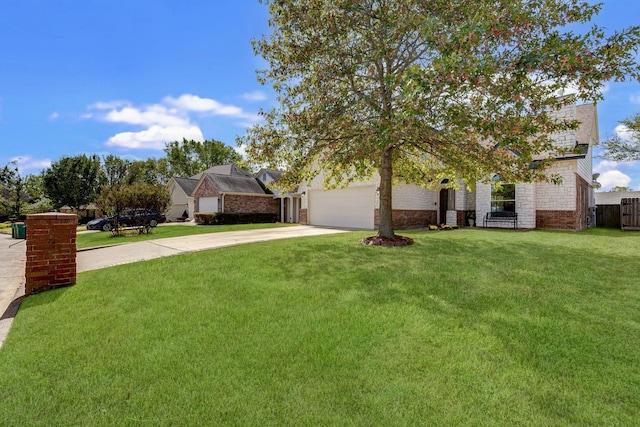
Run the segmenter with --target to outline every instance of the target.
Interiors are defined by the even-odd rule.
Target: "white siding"
[[[584,159],[580,159],[576,162],[578,162],[578,173],[589,185],[592,181],[593,172],[592,167],[592,147],[590,146],[588,150],[587,154]]]
[[[180,186],[173,182],[169,187],[169,192],[171,196],[171,205],[167,213],[167,218],[172,221],[176,221],[177,217],[181,216],[184,211],[188,209],[188,200],[187,196]],[[191,215],[192,213],[190,210],[189,212]]]
[[[598,205],[616,205],[621,203],[621,198],[640,198],[640,191],[633,191],[631,192],[597,192],[594,194],[595,198],[595,203]]]

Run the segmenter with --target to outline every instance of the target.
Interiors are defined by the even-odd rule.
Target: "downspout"
[[[225,193],[220,193],[221,199],[221,213],[224,213],[224,199]]]

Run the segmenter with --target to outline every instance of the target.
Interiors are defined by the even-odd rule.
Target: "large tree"
[[[396,180],[426,184],[457,176],[470,185],[497,172],[507,182],[548,180],[544,170],[552,160],[543,160],[533,166],[536,155],[553,150],[551,134],[578,127],[576,121],[556,118],[553,113],[563,106],[579,100],[600,100],[603,82],[640,76],[634,53],[640,41],[639,26],[605,35],[605,30],[594,25],[578,34],[565,27],[571,24],[587,24],[601,7],[576,0],[430,0],[261,0],[269,6],[271,33],[253,41],[254,51],[268,61],[269,68],[259,73],[259,81],[273,85],[280,104],[264,114],[265,122],[252,128],[240,142],[246,144],[249,158],[259,164],[287,169],[280,184],[288,188],[324,173],[327,189],[370,177],[377,172],[380,176],[380,209],[379,236],[393,239],[392,206],[392,184]],[[558,97],[559,91],[570,86],[578,93]]]
[[[117,234],[121,225],[119,220],[123,217],[127,224],[140,227],[141,231],[149,233],[152,227],[158,224],[150,222],[155,214],[165,212],[171,202],[171,197],[169,191],[165,186],[158,183],[148,183],[139,181],[132,184],[122,185],[118,184],[110,187],[105,187],[98,198],[96,203],[101,210],[106,214],[115,218],[113,225],[113,229]]]
[[[616,161],[633,161],[640,160],[640,113],[635,113],[634,115],[620,121],[620,123],[623,127],[622,132],[618,132],[615,136],[607,140],[602,143],[604,151],[601,157],[607,158]]]
[[[39,176],[31,174],[24,176],[21,175],[16,161],[12,161],[0,169],[0,212],[6,213],[11,217],[19,218],[24,215],[29,213],[33,213],[48,207],[42,200],[41,180]]]
[[[242,162],[242,158],[232,147],[226,146],[223,142],[215,140],[196,141],[183,139],[183,141],[174,141],[167,144],[164,149],[167,161],[170,167],[170,171],[174,176],[189,177],[201,172],[204,170],[217,165]]]
[[[169,178],[168,163],[165,158],[158,159],[152,158],[145,160],[132,161],[111,154],[103,157],[101,179],[102,184],[108,187],[119,185],[126,185],[141,182],[151,184],[166,184]]]
[[[100,158],[96,155],[79,155],[71,157],[63,157],[58,161],[52,163],[51,167],[43,172],[43,184],[45,196],[49,198],[56,209],[66,205],[76,210],[94,201],[99,192],[100,180]]]

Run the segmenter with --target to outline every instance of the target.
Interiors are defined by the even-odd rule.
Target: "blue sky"
[[[0,0],[0,166],[17,158],[22,173],[36,173],[64,155],[91,154],[112,154],[131,159],[162,158],[164,142],[183,139],[218,139],[235,148],[235,138],[257,121],[259,108],[268,108],[274,101],[274,91],[257,83],[255,71],[265,65],[251,50],[250,40],[268,31],[266,7],[253,0],[218,1],[214,0],[133,0],[123,1],[89,0]],[[640,82],[610,83],[605,88],[605,101],[598,104],[600,136],[603,140],[615,133],[618,120],[640,110]],[[640,191],[640,162],[616,163],[594,159],[594,172],[600,172],[604,190],[620,184]],[[636,0],[607,0],[595,22],[611,30],[639,24],[640,6]]]

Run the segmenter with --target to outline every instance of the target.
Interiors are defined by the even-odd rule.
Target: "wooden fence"
[[[600,228],[610,228],[621,229],[621,205],[617,204],[618,205],[598,205],[596,211],[596,226]]]
[[[621,227],[624,230],[640,230],[640,198],[623,198],[620,205],[621,215],[620,217]]]

